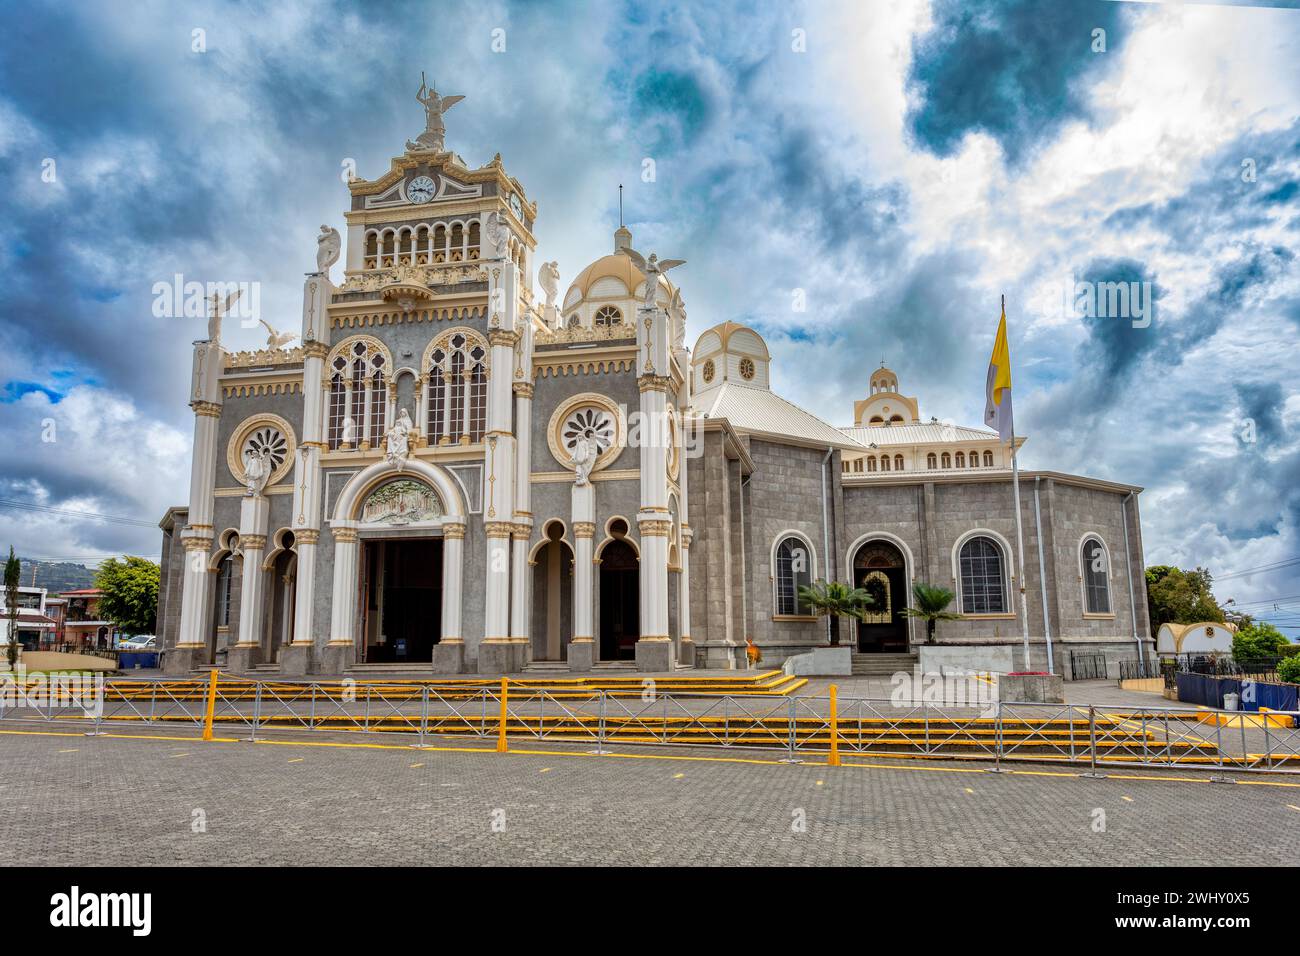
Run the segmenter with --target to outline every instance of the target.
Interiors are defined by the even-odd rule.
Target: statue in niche
[[[410,439],[413,428],[413,423],[407,411],[404,407],[399,413],[396,421],[392,427],[387,430],[385,437],[385,446],[386,460],[391,464],[395,465],[400,472],[410,454]]]
[[[349,415],[343,419],[341,427],[341,443],[348,446],[355,446],[356,442],[357,427],[354,419]]]

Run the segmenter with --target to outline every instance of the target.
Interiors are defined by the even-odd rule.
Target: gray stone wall
[[[745,528],[744,552],[748,601],[746,631],[763,650],[764,664],[775,663],[792,653],[801,653],[808,647],[825,644],[829,640],[826,621],[774,621],[775,609],[772,552],[778,538],[786,531],[800,532],[807,540],[815,556],[812,578],[844,580],[842,561],[835,558],[836,540],[832,484],[839,473],[838,457],[834,455],[823,470],[824,449],[789,446],[753,439],[747,445],[755,469],[743,489]],[[822,490],[826,478],[828,527],[823,525]],[[827,554],[826,540],[829,535],[831,555]]]

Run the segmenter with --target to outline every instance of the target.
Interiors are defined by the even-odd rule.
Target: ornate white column
[[[295,465],[292,526],[298,558],[295,587],[293,641],[281,647],[280,658],[281,675],[302,677],[315,666],[315,616],[316,560],[321,527],[322,487],[321,456],[327,449],[328,373],[325,367],[330,338],[328,306],[333,288],[326,274],[312,274],[305,280],[302,325],[304,364],[302,392],[303,400],[303,423]],[[345,414],[350,414],[350,402],[345,407]]]
[[[668,393],[673,384],[670,376],[668,312],[658,307],[641,306],[637,311],[638,370],[641,422],[641,508],[637,516],[640,540],[640,636],[636,648],[637,666],[642,671],[672,671],[676,659],[668,622],[668,563],[672,518],[668,506]],[[652,273],[647,281],[657,281]]]
[[[265,602],[264,583],[268,574],[262,568],[268,522],[269,504],[266,496],[259,494],[241,499],[240,544],[244,556],[241,585],[237,642],[228,649],[227,668],[235,673],[251,671],[261,662],[262,652],[261,642],[265,617]]]
[[[322,673],[343,673],[355,659],[358,580],[359,543],[357,529],[346,526],[335,526],[331,530],[334,541],[334,568],[329,642],[322,651],[320,666]]]
[[[443,563],[441,629],[440,642],[433,647],[432,668],[435,674],[458,674],[464,671],[464,641],[462,629],[462,593],[465,585],[464,576],[464,543],[466,524],[458,522],[443,523]]]
[[[224,351],[219,342],[201,341],[194,344],[190,406],[195,414],[188,523],[181,536],[186,555],[182,584],[182,610],[177,643],[164,654],[164,668],[168,674],[183,674],[209,662],[207,640],[212,619],[209,598],[213,583],[207,565],[214,535],[213,514],[219,421],[222,409],[220,376],[224,369]]]
[[[510,541],[514,526],[516,450],[512,428],[513,408],[512,372],[518,336],[518,270],[511,261],[499,260],[492,266],[488,285],[490,369],[485,445],[485,489],[483,514],[486,540],[485,623],[484,637],[479,647],[478,666],[479,673],[512,673],[522,669],[527,651],[527,639],[513,636],[510,627],[511,569]]]
[[[527,649],[529,636],[529,601],[528,548],[531,531],[530,524],[516,523],[512,525],[511,538],[510,638],[520,643]]]
[[[571,495],[572,528],[574,537],[574,566],[572,611],[573,615],[573,634],[568,653],[570,671],[587,671],[591,669],[595,656],[594,631],[594,572],[593,549],[595,528],[594,517],[594,487],[590,481],[582,485],[573,484]]]
[[[684,522],[681,525],[680,565],[678,579],[678,609],[680,641],[682,645],[680,659],[691,663],[695,662],[693,643],[690,632],[689,550],[693,535],[689,525]],[[684,474],[685,468],[684,462],[682,468]]]

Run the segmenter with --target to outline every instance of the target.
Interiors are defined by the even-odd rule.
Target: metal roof
[[[693,405],[696,413],[708,418],[725,418],[741,433],[785,439],[793,439],[802,444],[823,447],[829,446],[852,451],[864,451],[864,447],[840,430],[766,388],[743,385],[728,381],[697,396]]]

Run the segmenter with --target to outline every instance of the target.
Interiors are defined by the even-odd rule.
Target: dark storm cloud
[[[1282,418],[1282,412],[1285,401],[1285,394],[1280,382],[1237,382],[1234,387],[1240,404],[1242,419],[1253,423],[1253,436],[1244,428],[1238,430],[1238,443],[1244,450],[1261,444],[1270,444],[1282,440],[1286,434]]]
[[[915,41],[909,87],[919,102],[907,117],[910,133],[922,147],[944,157],[955,153],[967,132],[984,131],[998,141],[1013,164],[1070,119],[1088,119],[1082,82],[1117,60],[1116,53],[1128,34],[1128,15],[1121,4],[1099,0],[1004,0],[975,4],[953,0],[937,0],[933,7],[934,27]],[[1093,29],[1105,29],[1107,53],[1092,53]]]
[[[1143,358],[1159,344],[1155,319],[1150,327],[1140,327],[1128,316],[1110,314],[1110,310],[1101,307],[1102,294],[1098,291],[1117,283],[1132,289],[1149,288],[1157,303],[1160,296],[1155,276],[1148,272],[1144,264],[1131,259],[1098,259],[1089,263],[1076,278],[1079,283],[1090,283],[1093,290],[1094,313],[1080,316],[1087,333],[1087,339],[1080,348],[1079,356],[1084,367],[1094,370],[1098,381],[1120,384],[1134,371]]]

